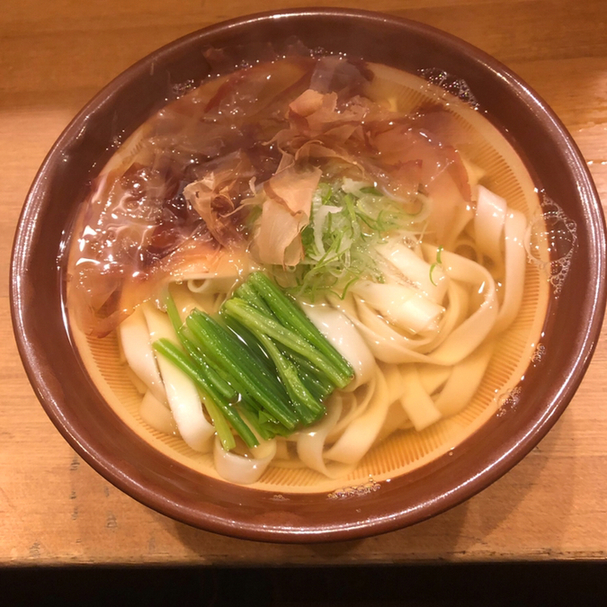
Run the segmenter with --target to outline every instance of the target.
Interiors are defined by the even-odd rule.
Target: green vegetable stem
[[[277,435],[286,436],[319,420],[326,412],[325,401],[335,388],[344,388],[353,378],[353,369],[307,317],[298,305],[262,272],[256,272],[249,277],[224,304],[219,315],[215,318],[197,309],[193,310],[183,323],[172,297],[167,300],[167,311],[180,342],[179,346],[164,338],[153,343],[156,351],[186,373],[198,387],[205,407],[214,425],[224,450],[235,448],[234,431],[249,448],[258,444],[257,436],[268,440]]]

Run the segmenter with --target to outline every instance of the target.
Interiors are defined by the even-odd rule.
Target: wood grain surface
[[[308,5],[291,0],[235,0],[229,3],[200,0],[101,0],[77,1],[8,0],[0,14],[0,252],[2,279],[0,283],[0,399],[0,563],[7,565],[88,563],[103,564],[197,563],[205,565],[402,563],[416,561],[470,561],[607,558],[607,332],[603,332],[589,370],[569,409],[540,445],[506,476],[471,500],[442,515],[411,528],[365,540],[325,545],[294,546],[256,543],[227,538],[193,529],[147,509],[106,482],[73,452],[46,417],[25,376],[12,335],[8,294],[9,259],[14,231],[29,186],[49,147],[82,105],[107,82],[144,55],[179,36],[222,20],[262,10]],[[584,154],[603,201],[607,201],[607,6],[604,0],[569,1],[413,0],[375,0],[373,9],[418,20],[455,34],[495,56],[527,81],[560,116]],[[318,0],[308,4],[365,8],[370,4],[360,0],[323,2]]]

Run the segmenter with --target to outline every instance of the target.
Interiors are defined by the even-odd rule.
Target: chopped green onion
[[[290,330],[271,318],[265,316],[256,309],[238,298],[233,298],[226,301],[224,305],[224,310],[258,334],[265,334],[307,358],[319,368],[323,369],[325,373],[337,387],[344,388],[352,378],[352,372],[345,373],[341,368],[337,368],[326,356],[298,334]]]
[[[382,277],[379,260],[375,247],[391,234],[400,230],[410,230],[415,226],[422,229],[427,205],[422,195],[415,193],[405,202],[395,200],[383,194],[374,185],[367,185],[346,178],[332,183],[321,182],[312,198],[310,221],[300,234],[305,258],[291,271],[291,278],[295,280],[296,286],[291,287],[292,291],[314,300],[318,292],[333,292],[343,298],[351,284],[363,278],[379,282]],[[410,206],[415,206],[415,212],[411,212]]]
[[[252,356],[256,357],[258,361],[266,367],[270,373],[274,374],[276,370],[268,354],[263,348],[259,341],[251,331],[234,318],[228,315],[221,314],[222,319],[227,328],[233,333],[235,337],[243,343],[249,350]]]
[[[436,261],[435,263],[431,264],[429,271],[429,278],[431,282],[434,286],[439,286],[434,282],[433,277],[433,272],[436,267],[441,265],[442,264],[441,257],[443,246],[439,246],[437,250]]]
[[[237,392],[229,383],[217,368],[213,366],[205,352],[199,348],[191,337],[189,337],[185,331],[180,331],[179,335],[183,346],[192,359],[199,367],[203,369],[207,380],[227,399],[230,401],[237,399]]]
[[[337,387],[345,387],[353,377],[352,367],[312,323],[300,307],[263,273],[257,271],[248,278],[224,304],[216,319],[195,308],[183,323],[173,298],[167,297],[167,312],[181,344],[181,348],[164,338],[153,343],[155,349],[184,372],[194,381],[224,449],[229,450],[235,446],[232,428],[250,448],[258,443],[256,435],[267,440],[279,435],[288,437],[301,425],[309,425],[320,419],[326,410],[323,401]],[[354,203],[352,198],[347,203],[351,208]]]
[[[267,382],[267,370],[260,365],[255,365],[255,361],[231,334],[209,316],[195,309],[188,317],[186,323],[194,335],[204,343],[210,356],[223,368],[238,379],[243,385],[251,398],[253,398],[289,429],[294,429],[299,420],[288,408],[285,402],[289,399],[280,394],[280,384]]]
[[[248,281],[268,305],[279,321],[292,330],[298,333],[326,356],[341,373],[351,379],[353,375],[353,370],[349,363],[345,360],[298,306],[295,302],[288,297],[262,272],[256,272],[249,277]]]
[[[169,291],[169,293],[166,299],[166,307],[168,316],[175,331],[178,335],[183,323],[177,307],[173,298]]]
[[[303,421],[308,425],[316,421],[324,414],[325,410],[324,406],[312,396],[306,388],[298,374],[294,365],[284,357],[271,339],[265,335],[260,334],[259,337],[275,363],[278,371],[290,397]]]
[[[209,397],[199,390],[199,393],[212,422],[223,449],[229,451],[235,448],[236,442],[226,418],[221,411]]]

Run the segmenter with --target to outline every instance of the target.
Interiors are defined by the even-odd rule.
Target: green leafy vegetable
[[[215,318],[199,310],[193,310],[183,323],[173,300],[168,297],[167,312],[179,338],[179,345],[165,339],[154,342],[154,348],[189,376],[197,386],[208,413],[214,424],[224,449],[229,450],[235,447],[232,428],[250,448],[258,444],[256,435],[268,440],[277,435],[287,436],[299,428],[315,423],[325,412],[324,401],[336,387],[344,388],[353,377],[353,369],[307,317],[297,304],[263,273],[257,271],[248,278],[224,304],[220,314]]]

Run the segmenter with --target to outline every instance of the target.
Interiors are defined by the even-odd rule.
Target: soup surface
[[[168,456],[208,475],[277,492],[330,491],[335,496],[375,489],[375,483],[409,471],[453,449],[499,409],[505,400],[517,402],[517,385],[537,354],[551,289],[542,265],[549,265],[548,247],[533,239],[533,263],[529,257],[530,230],[543,226],[543,211],[534,182],[512,146],[468,99],[460,99],[419,75],[339,57],[293,56],[255,65],[203,83],[153,115],[117,151],[99,175],[80,210],[70,250],[67,303],[71,329],[86,367],[107,401],[130,428]],[[242,311],[265,311],[256,276],[261,275],[304,314],[330,345],[327,356],[350,370],[347,382],[326,375],[322,356],[309,364],[266,323],[281,320],[272,310],[238,337],[262,349],[261,361],[295,403],[288,377],[296,369],[295,383],[323,409],[307,421],[304,414],[289,431],[260,406],[251,390],[221,365],[219,352],[207,352],[211,367],[226,380],[230,411],[237,411],[258,441],[251,447],[228,420],[228,438],[217,429],[217,410],[208,393],[171,363],[154,344],[164,337],[184,352],[180,326],[193,329],[192,310],[200,311],[236,335],[243,325]]]

